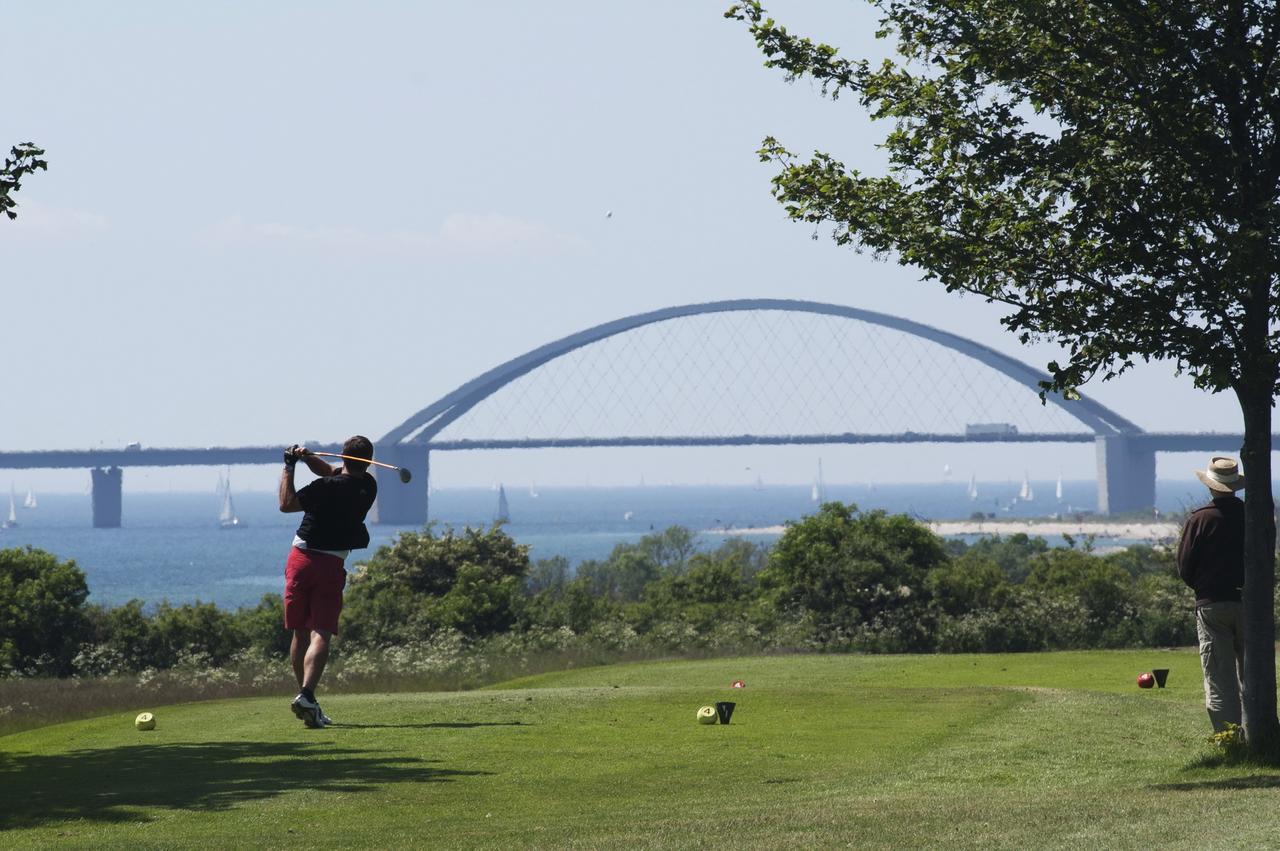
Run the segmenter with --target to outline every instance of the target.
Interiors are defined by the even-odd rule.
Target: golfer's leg
[[[1198,607],[1196,616],[1205,690],[1205,703],[1214,731],[1222,731],[1228,723],[1237,725],[1241,723],[1240,691],[1235,648],[1236,639],[1234,625],[1236,619],[1233,604],[1214,603]]]
[[[294,629],[292,638],[290,652],[292,666],[299,688],[304,685],[304,660],[310,644],[310,634],[308,629]]]
[[[328,658],[331,633],[327,631],[318,629],[312,631],[310,635],[310,643],[305,655],[304,664],[302,687],[313,692],[318,684]]]

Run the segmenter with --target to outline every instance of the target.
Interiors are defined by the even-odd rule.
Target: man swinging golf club
[[[323,712],[314,694],[328,658],[331,638],[337,630],[346,578],[344,562],[351,550],[367,547],[370,539],[364,520],[375,500],[377,489],[375,478],[367,471],[374,452],[371,440],[357,434],[343,444],[344,465],[338,469],[297,444],[286,449],[279,491],[279,507],[282,512],[305,512],[296,533],[285,568],[284,627],[292,631],[291,662],[300,689],[290,708],[310,728],[321,728],[333,723]],[[299,459],[319,478],[299,490],[295,490],[294,471]]]

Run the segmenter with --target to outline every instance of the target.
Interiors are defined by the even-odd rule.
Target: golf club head
[[[409,469],[405,468],[399,468],[398,471],[401,482],[406,484],[410,482],[411,478],[411,473]]]

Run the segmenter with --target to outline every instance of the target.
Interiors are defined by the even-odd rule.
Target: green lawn
[[[604,667],[533,677],[478,692],[333,696],[324,705],[341,726],[308,731],[289,714],[287,697],[154,707],[160,724],[151,734],[134,731],[131,713],[54,726],[0,738],[0,846],[405,847],[533,846],[760,847],[853,845],[860,847],[1257,847],[1280,842],[1280,771],[1205,767],[1207,725],[1194,650],[970,656],[792,656]],[[698,726],[698,706],[733,699],[738,707],[729,726]],[[1133,684],[1137,672],[1170,667],[1169,688],[1142,692]]]

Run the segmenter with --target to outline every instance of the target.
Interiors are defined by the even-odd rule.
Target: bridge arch
[[[964,355],[1038,393],[1041,381],[1049,380],[1048,374],[984,345],[952,333],[897,316],[840,305],[800,300],[770,299],[739,299],[677,306],[629,316],[589,328],[544,345],[512,359],[463,384],[405,420],[381,438],[380,447],[399,445],[430,446],[433,437],[480,403],[515,380],[556,359],[585,346],[651,324],[697,315],[741,311],[784,311],[841,317],[884,327],[933,342]],[[1046,398],[1098,436],[1141,435],[1142,428],[1106,407],[1086,397],[1069,401],[1056,394],[1048,394]]]

